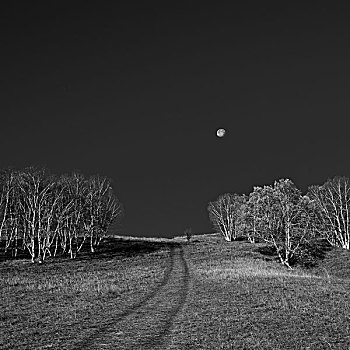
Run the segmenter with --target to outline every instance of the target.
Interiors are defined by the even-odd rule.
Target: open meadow
[[[185,237],[170,239],[146,239],[114,237],[106,239],[97,253],[85,254],[73,261],[66,259],[49,259],[43,264],[32,264],[28,259],[0,261],[1,314],[0,323],[2,334],[0,341],[0,349],[272,349],[350,349],[350,253],[343,249],[320,246],[316,267],[308,268],[295,266],[291,271],[280,264],[264,243],[252,244],[246,241],[226,242],[220,235],[194,235],[188,244]]]
[[[54,258],[42,264],[33,264],[28,260],[1,261],[0,266],[1,310],[1,326],[0,349],[72,349],[78,338],[84,338],[111,318],[141,301],[151,291],[155,290],[162,280],[168,268],[167,264],[170,250],[167,245],[158,242],[127,241],[111,238],[101,246],[101,252],[94,255],[86,254],[75,260]]]

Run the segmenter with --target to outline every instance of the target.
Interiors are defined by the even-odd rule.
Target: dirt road
[[[76,344],[73,350],[116,349],[120,350],[127,349],[166,349],[167,343],[169,339],[171,328],[176,317],[178,315],[185,303],[189,288],[190,280],[188,267],[184,256],[183,247],[180,245],[175,247],[171,247],[171,253],[168,266],[162,281],[151,293],[128,309],[121,314],[107,320],[97,329],[92,330],[90,336]]]

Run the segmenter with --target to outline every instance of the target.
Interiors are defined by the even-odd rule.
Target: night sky
[[[269,184],[280,178],[290,178],[304,192],[311,184],[322,184],[329,176],[350,174],[349,124],[350,110],[350,8],[321,1],[314,7],[283,2],[239,5],[221,6],[213,2],[211,7],[190,2],[132,2],[128,5],[118,5],[119,1],[101,2],[47,1],[42,3],[12,1],[0,10],[0,168],[23,168],[30,165],[45,166],[58,175],[79,169],[85,175],[99,174],[111,178],[115,192],[124,205],[126,214],[120,234],[140,236],[170,236],[182,234],[185,228],[190,227],[194,233],[210,232],[212,228],[207,215],[207,204],[224,192],[249,193],[254,186]],[[216,137],[216,130],[222,126],[228,131],[223,138]]]

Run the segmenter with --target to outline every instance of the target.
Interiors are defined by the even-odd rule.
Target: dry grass
[[[196,272],[201,276],[203,276],[219,281],[217,282],[239,278],[247,278],[251,277],[264,278],[282,278],[286,277],[289,278],[293,277],[298,278],[322,278],[303,271],[292,271],[285,269],[284,270],[280,269],[268,262],[252,260],[247,258],[238,258],[233,261],[231,260],[226,260],[220,261],[220,264],[213,263],[208,266],[205,265],[201,267],[197,266]]]
[[[331,249],[321,254],[317,266],[311,269],[297,267],[291,271],[281,265],[262,243],[252,244],[244,241],[227,243],[219,235],[196,235],[188,245],[185,237],[176,237],[172,241],[184,243],[184,249],[190,272],[190,290],[184,307],[172,324],[169,349],[269,349],[273,350],[304,349],[350,349],[350,253],[341,249]],[[4,334],[0,341],[0,349],[70,349],[77,337],[82,339],[103,322],[126,309],[155,287],[163,277],[168,262],[169,252],[166,239],[159,239],[121,237],[113,239],[97,257],[86,257],[77,261],[62,260],[49,262],[43,265],[33,265],[25,261],[1,263],[0,277],[1,297],[1,328]]]
[[[127,236],[115,235],[112,237],[126,241],[140,241],[151,242],[168,243],[171,239],[163,237],[145,237]]]
[[[174,338],[170,349],[317,349],[350,349],[350,280],[344,276],[346,270],[349,275],[350,263],[344,268],[344,255],[341,261],[339,255],[329,252],[331,258],[320,261],[318,266],[311,270],[296,268],[291,271],[282,266],[271,256],[262,255],[259,251],[265,244],[253,245],[247,242],[225,242],[219,237],[209,236],[205,238],[198,238],[196,243],[188,247],[187,254],[193,278],[193,285],[191,296],[181,317],[176,324],[173,333],[182,335]],[[342,276],[337,275],[340,264],[343,272]]]
[[[143,242],[125,243],[115,240],[105,251],[92,257],[84,256],[80,260],[72,261],[65,259],[53,260],[41,265],[34,265],[27,261],[16,261],[2,262],[0,276],[1,300],[1,324],[2,334],[0,342],[0,349],[42,349],[46,348],[57,349],[70,348],[69,344],[73,343],[76,336],[82,336],[101,321],[123,311],[152,290],[163,277],[169,253],[168,248],[164,245],[154,245],[148,246]]]

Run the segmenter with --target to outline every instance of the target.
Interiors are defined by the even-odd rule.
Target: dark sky
[[[349,129],[350,107],[350,8],[320,1],[316,7],[279,2],[279,6],[263,3],[257,7],[254,2],[243,5],[220,6],[213,2],[211,7],[190,2],[139,2],[96,2],[48,1],[44,3],[12,1],[0,10],[0,153],[0,167],[22,168],[31,165],[44,165],[57,175],[77,169],[86,175],[99,174],[112,178],[116,193],[124,205],[126,212],[122,233],[129,235],[154,236],[170,236],[182,233],[187,226],[195,232],[210,232],[211,228],[206,209],[208,203],[224,192],[249,193],[253,186],[268,184],[279,178],[290,178],[304,192],[310,184],[322,184],[328,177],[350,174]],[[219,140],[214,133],[221,126],[227,130],[226,136]]]

